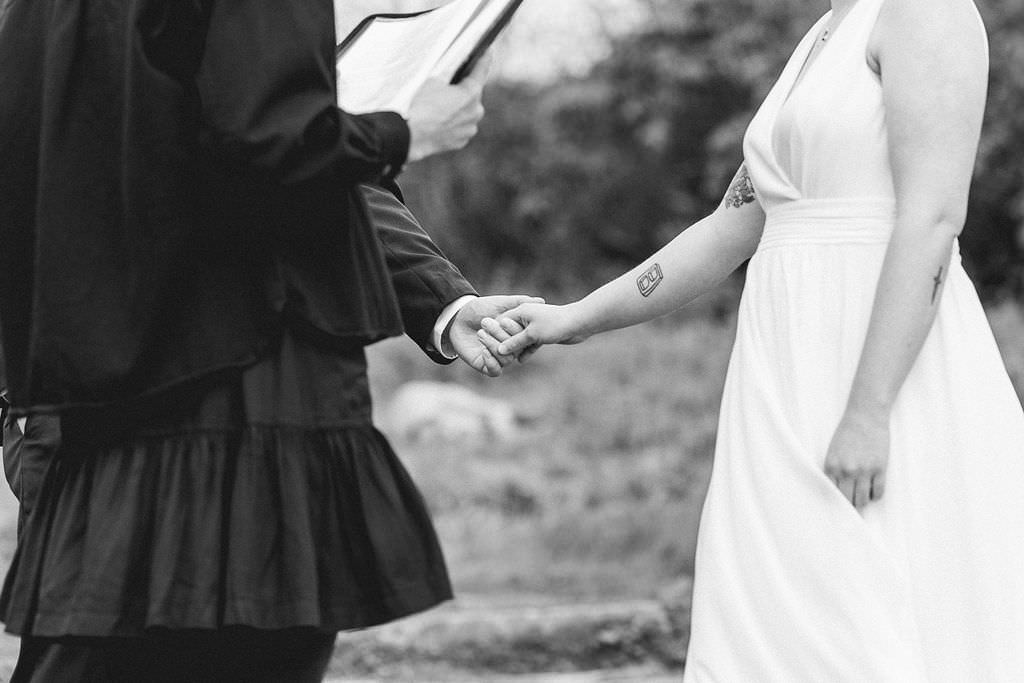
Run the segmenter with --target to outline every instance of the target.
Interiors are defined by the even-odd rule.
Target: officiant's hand
[[[432,79],[425,83],[414,98],[409,111],[410,145],[408,160],[413,163],[433,154],[463,148],[477,132],[477,125],[485,112],[481,100],[483,87],[493,59],[488,54],[478,62],[472,73],[457,85],[451,85],[444,80]]]
[[[517,354],[497,354],[498,343],[485,334],[480,334],[482,321],[486,318],[492,318],[526,303],[544,303],[542,298],[520,295],[509,296],[491,296],[479,297],[468,302],[459,310],[452,323],[448,333],[448,339],[457,355],[472,368],[490,377],[500,376],[504,367],[517,358]]]

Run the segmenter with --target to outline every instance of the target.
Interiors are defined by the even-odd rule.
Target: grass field
[[[580,347],[546,347],[526,365],[513,367],[499,380],[486,379],[461,365],[435,366],[407,339],[388,340],[371,348],[371,380],[378,405],[384,405],[402,383],[419,378],[460,383],[485,396],[510,401],[526,419],[526,425],[515,439],[482,443],[407,442],[393,437],[394,445],[424,493],[432,509],[459,594],[473,596],[534,595],[543,600],[652,598],[690,572],[701,503],[710,471],[718,407],[734,331],[732,322],[685,315],[592,339]],[[1024,309],[1008,304],[989,309],[989,317],[1019,395],[1024,387]],[[0,561],[5,567],[14,546],[14,502],[4,490],[0,507]]]
[[[390,340],[371,349],[371,377],[377,403],[383,404],[404,380],[425,379],[463,383],[483,395],[512,402],[530,424],[515,440],[472,444],[410,443],[394,437],[395,446],[431,504],[459,593],[467,594],[537,594],[553,599],[609,599],[651,597],[691,571],[699,512],[710,470],[718,407],[734,330],[733,323],[677,317],[592,339],[580,347],[547,347],[526,365],[512,368],[502,379],[488,380],[461,366],[435,367],[407,340]],[[1017,306],[1005,305],[990,309],[990,318],[1017,389],[1024,388],[1024,314]]]

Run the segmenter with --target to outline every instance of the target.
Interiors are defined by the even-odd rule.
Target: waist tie
[[[801,245],[888,244],[895,221],[895,201],[883,198],[859,198],[829,199],[805,199],[790,201],[768,209],[763,233],[757,251],[770,248]]]

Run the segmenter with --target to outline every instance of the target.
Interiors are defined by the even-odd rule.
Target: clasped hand
[[[522,361],[545,344],[572,344],[582,342],[588,336],[581,333],[572,304],[563,306],[548,305],[541,302],[526,302],[494,318],[483,318],[478,336],[492,354],[498,357],[515,357]]]
[[[452,349],[464,362],[475,370],[490,377],[501,376],[503,368],[515,359],[524,360],[525,354],[520,353],[498,353],[499,342],[482,330],[483,320],[490,320],[523,305],[543,303],[544,299],[521,295],[500,295],[480,297],[470,300],[459,310],[452,322],[446,335]],[[510,327],[513,333],[520,332],[521,328]]]
[[[494,377],[500,376],[504,367],[514,360],[524,361],[544,344],[571,344],[583,341],[587,335],[582,333],[573,313],[573,305],[557,306],[544,304],[544,299],[524,296],[494,296],[478,298],[466,304],[453,321],[449,338],[454,350],[469,365],[483,374]]]

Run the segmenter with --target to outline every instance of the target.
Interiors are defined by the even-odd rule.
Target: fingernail
[[[509,351],[508,347],[504,344],[500,344],[498,348],[499,353],[503,355],[508,355]]]

